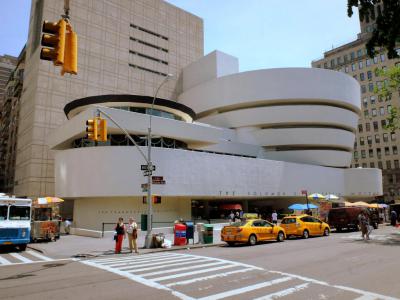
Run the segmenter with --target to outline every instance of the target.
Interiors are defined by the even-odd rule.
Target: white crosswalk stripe
[[[28,250],[28,251],[16,253],[16,252],[5,253],[1,253],[0,256],[0,267],[5,266],[15,265],[22,264],[27,264],[53,261],[53,259],[44,255],[41,254],[34,251]]]
[[[349,287],[332,285],[326,282],[298,275],[265,269],[242,263],[216,258],[188,254],[172,253],[156,253],[147,255],[104,258],[99,258],[80,261],[81,263],[108,271],[145,285],[151,287],[168,291],[173,295],[183,300],[217,300],[232,297],[237,297],[241,299],[269,300],[276,299],[309,299],[309,296],[299,296],[304,292],[319,295],[318,289],[323,290],[325,295],[330,292],[334,295],[339,292],[346,295],[346,299],[368,300],[373,299],[395,300],[399,299]]]

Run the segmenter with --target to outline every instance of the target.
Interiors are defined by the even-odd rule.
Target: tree
[[[377,47],[384,47],[388,52],[388,58],[390,59],[399,57],[399,53],[396,52],[396,46],[400,41],[400,0],[348,0],[347,9],[347,13],[350,18],[353,14],[353,7],[359,8],[360,21],[369,20],[374,20],[376,24],[371,37],[366,45],[368,55],[371,57],[375,57]],[[377,14],[375,11],[375,4],[382,4],[377,11]]]
[[[376,74],[385,78],[385,83],[379,91],[376,87],[375,91],[379,96],[386,100],[391,99],[393,93],[400,93],[400,64],[393,67],[386,70],[376,69]],[[389,113],[389,117],[387,119],[387,123],[385,127],[388,131],[394,132],[400,129],[400,113],[399,108],[393,107]]]

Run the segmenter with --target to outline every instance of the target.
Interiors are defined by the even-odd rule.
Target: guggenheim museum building
[[[153,185],[152,192],[160,199],[154,206],[154,226],[167,224],[178,218],[220,218],[231,209],[239,208],[251,212],[268,212],[274,209],[283,211],[292,203],[305,200],[302,190],[310,193],[333,194],[348,200],[367,200],[382,194],[382,178],[380,169],[350,167],[360,109],[360,87],[357,81],[344,73],[322,69],[298,68],[266,69],[239,73],[238,59],[225,53],[215,51],[189,64],[178,75],[179,92],[174,99],[156,98],[152,120],[152,162],[157,167],[152,176],[162,176],[166,184]],[[74,99],[65,105],[64,111],[68,121],[48,136],[48,146],[55,151],[55,195],[74,201],[73,212],[74,225],[83,232],[101,230],[102,222],[114,222],[118,216],[140,218],[147,210],[147,205],[143,200],[145,193],[142,186],[147,180],[140,168],[146,161],[116,125],[108,121],[108,141],[97,145],[85,138],[86,119],[92,119],[96,112],[95,105],[99,105],[123,127],[146,153],[150,110],[153,94],[121,94],[115,93]]]

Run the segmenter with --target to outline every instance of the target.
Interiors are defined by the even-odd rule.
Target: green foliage
[[[376,22],[376,26],[369,41],[368,41],[366,46],[369,57],[375,57],[377,47],[384,47],[388,52],[388,58],[398,58],[399,55],[396,51],[396,46],[400,41],[400,0],[348,0],[347,11],[349,17],[353,16],[353,7],[359,8],[360,21],[372,19]],[[381,13],[377,14],[375,11],[375,4],[381,4]]]
[[[379,97],[383,97],[385,99],[390,99],[393,93],[400,93],[400,66],[399,64],[393,67],[386,70],[380,69],[376,69],[375,72],[380,76],[381,76],[387,80],[387,84],[383,85],[381,90],[375,90]],[[386,129],[392,132],[400,129],[400,122],[399,109],[395,107],[390,111],[389,117],[387,118],[387,122]]]

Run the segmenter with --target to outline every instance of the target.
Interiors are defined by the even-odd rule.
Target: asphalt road
[[[389,227],[384,227],[373,232],[371,241],[367,242],[361,241],[359,233],[334,233],[328,237],[311,238],[307,240],[299,239],[291,239],[281,243],[272,242],[254,246],[216,247],[141,255],[130,255],[110,256],[79,261],[67,260],[51,260],[36,262],[46,258],[30,257],[31,262],[5,265],[0,263],[0,299],[132,299],[182,299],[186,300],[197,299],[207,300],[228,299],[353,299],[361,300],[372,299],[400,299],[400,230]],[[11,255],[5,260],[17,259]]]

